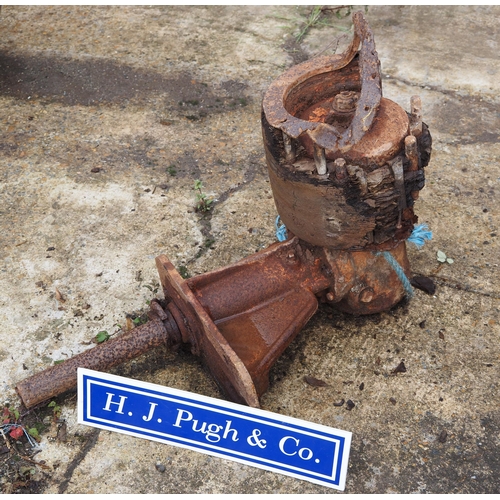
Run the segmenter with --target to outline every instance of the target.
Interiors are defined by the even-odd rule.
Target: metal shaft
[[[156,347],[166,345],[171,334],[161,319],[154,319],[120,336],[103,343],[78,355],[20,382],[16,387],[18,393],[26,407],[30,408],[49,399],[68,391],[76,388],[77,382],[77,371],[79,367],[102,371],[107,371],[112,367],[135,358]],[[166,324],[171,325],[171,321]]]

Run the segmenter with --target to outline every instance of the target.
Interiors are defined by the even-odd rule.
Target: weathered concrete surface
[[[143,313],[158,286],[153,257],[163,252],[194,275],[237,260],[274,242],[275,210],[267,178],[259,125],[260,102],[268,84],[289,66],[321,50],[351,23],[325,16],[336,27],[314,26],[299,45],[293,41],[312,7],[23,7],[5,6],[0,15],[0,228],[0,325],[0,404],[19,405],[13,386],[22,379],[83,350],[98,331],[116,332],[132,316]],[[384,95],[408,109],[410,96],[419,93],[434,140],[434,152],[416,210],[421,222],[428,222],[435,238],[421,250],[409,249],[414,274],[433,275],[439,288],[433,297],[418,291],[411,302],[377,317],[353,318],[323,307],[274,367],[270,389],[261,402],[264,409],[354,432],[346,493],[492,493],[500,491],[499,329],[499,105],[500,79],[498,7],[369,7],[367,17],[375,35],[384,75]],[[42,432],[42,450],[32,460],[44,463],[25,475],[27,491],[87,493],[331,493],[327,488],[181,449],[77,425],[75,397],[58,398],[67,427],[67,439],[56,439],[55,425]],[[119,374],[216,397],[222,397],[210,377],[192,356],[157,350],[115,371]],[[193,210],[195,178],[217,202],[205,220]],[[0,461],[2,492],[14,491],[11,460]],[[328,386],[313,388],[303,381],[305,374],[327,381]],[[438,248],[454,259],[454,264],[437,265]],[[341,398],[354,400],[353,410],[332,405]],[[408,372],[390,375],[403,358]],[[57,289],[66,301],[57,300]]]

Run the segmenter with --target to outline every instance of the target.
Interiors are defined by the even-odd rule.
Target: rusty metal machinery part
[[[307,62],[292,68],[271,85],[263,101],[262,128],[270,180],[278,212],[287,227],[288,239],[229,266],[184,280],[165,255],[157,257],[156,262],[165,298],[151,302],[150,322],[21,382],[16,388],[25,406],[31,407],[75,387],[77,367],[106,370],[160,345],[175,348],[182,344],[189,345],[193,354],[200,356],[222,390],[233,401],[256,407],[269,384],[269,369],[315,313],[319,302],[327,303],[344,312],[355,314],[373,314],[390,309],[404,297],[405,289],[394,267],[410,276],[405,240],[411,232],[415,218],[412,207],[424,182],[423,170],[430,158],[431,139],[427,127],[422,121],[420,98],[412,97],[410,114],[381,95],[379,63],[371,31],[360,12],[354,16],[354,39],[346,53]]]
[[[295,237],[248,257],[234,264],[184,281],[167,257],[163,255],[157,258],[157,266],[165,297],[165,302],[153,301],[149,315],[151,319],[148,323],[18,383],[16,389],[26,407],[31,407],[76,387],[78,367],[100,370],[107,370],[161,345],[175,347],[181,344],[189,344],[193,353],[201,357],[223,392],[233,401],[258,407],[260,397],[267,390],[269,371],[273,364],[318,309],[318,300],[333,304],[341,310],[358,314],[371,314],[388,309],[403,298],[404,291],[397,276],[384,259],[370,251],[354,252],[334,251],[309,245]],[[403,243],[390,252],[405,271],[410,272]]]
[[[306,132],[312,137],[317,145],[324,149],[345,151],[358,142],[370,127],[378,109],[381,97],[381,87],[378,56],[375,50],[373,35],[361,12],[357,12],[353,14],[354,36],[351,44],[344,54],[320,58],[295,66],[270,85],[263,102],[264,111],[271,126],[279,128],[289,137],[297,138]],[[330,81],[334,72],[345,69],[357,54],[361,62],[361,78],[364,84],[360,89],[360,95],[351,124],[343,131],[331,124],[307,121],[299,118],[298,114],[317,100],[316,93],[324,94],[324,86],[332,84],[335,89],[335,77]],[[358,89],[359,75],[357,80],[350,83]],[[361,41],[362,47],[359,53],[357,49]]]
[[[60,364],[55,365],[32,377],[25,379],[16,386],[16,390],[27,408],[33,407],[46,400],[75,388],[77,383],[77,367],[83,367],[99,371],[106,371],[119,364],[137,357],[152,349],[169,343],[169,337],[177,338],[176,326],[168,314],[164,313],[165,320],[155,317],[145,324],[82,353]]]
[[[293,234],[314,245],[337,249],[380,249],[381,244],[390,249],[410,235],[416,218],[413,211],[414,202],[424,185],[424,169],[430,160],[431,138],[427,127],[422,121],[420,98],[416,96],[411,99],[411,112],[407,113],[396,103],[382,97],[379,62],[371,30],[359,11],[353,16],[355,32],[352,43],[344,54],[318,58],[293,67],[272,83],[263,100],[262,123],[265,150],[272,190],[281,220]]]

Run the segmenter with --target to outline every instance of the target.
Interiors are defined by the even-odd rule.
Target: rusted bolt
[[[358,296],[360,302],[364,303],[368,303],[372,301],[374,297],[375,293],[372,287],[367,287],[360,291],[360,292]]]
[[[405,153],[407,157],[410,161],[410,166],[409,171],[414,171],[418,170],[418,159],[417,142],[415,136],[409,134],[405,139]]]
[[[361,194],[364,195],[366,194],[368,189],[367,180],[363,169],[355,165],[347,165],[346,169],[349,175],[349,176],[353,177],[357,181]]]
[[[334,166],[335,178],[340,181],[345,179],[347,177],[346,162],[343,158],[339,158],[334,161]]]
[[[325,150],[316,144],[314,144],[314,150],[313,150],[316,169],[318,174],[321,175],[325,175],[327,172]]]
[[[352,91],[341,91],[339,94],[335,95],[334,99],[332,103],[332,108],[335,112],[344,113],[349,113],[355,111],[356,107],[359,97],[359,93]]]
[[[406,208],[406,196],[404,180],[404,169],[403,164],[402,157],[398,157],[392,164],[392,169],[394,177],[394,183],[396,191],[399,193],[398,203],[399,207],[398,223],[396,227],[401,228],[401,218],[403,210]]]
[[[412,136],[419,137],[422,133],[422,107],[421,98],[418,96],[412,96],[410,100],[411,111],[410,128],[410,132]]]
[[[286,161],[293,163],[295,160],[295,153],[291,137],[289,137],[284,131],[283,133],[283,139],[285,155]]]
[[[418,148],[417,141],[416,137],[412,135],[408,135],[405,139],[405,156],[409,159],[410,163],[409,171],[413,172],[418,170]],[[419,192],[417,191],[412,191],[411,195],[414,200],[418,200]]]
[[[412,170],[415,170],[418,165],[418,164],[414,162],[414,159],[418,159],[418,156],[414,153],[416,153],[416,146],[417,144],[416,137],[410,134],[406,137],[405,138],[405,153],[412,163],[411,166]]]

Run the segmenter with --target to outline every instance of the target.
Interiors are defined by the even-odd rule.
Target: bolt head
[[[373,288],[369,287],[367,287],[362,290],[361,291],[358,296],[360,302],[367,303],[371,302],[373,299],[375,295]]]
[[[332,104],[332,109],[337,112],[346,113],[353,112],[356,108],[357,103],[359,98],[359,93],[352,91],[342,91],[336,95]]]

